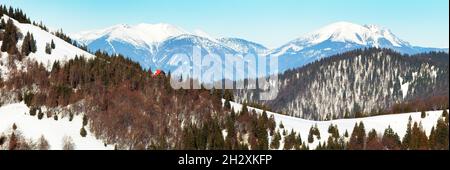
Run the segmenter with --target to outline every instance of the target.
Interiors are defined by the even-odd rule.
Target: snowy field
[[[0,134],[9,135],[12,129],[13,124],[16,124],[17,128],[26,139],[31,139],[35,142],[43,135],[48,140],[51,150],[61,150],[63,146],[63,141],[64,137],[68,137],[72,138],[75,145],[75,150],[103,150],[107,149],[110,150],[115,148],[112,145],[104,146],[104,142],[95,138],[90,132],[88,126],[84,127],[88,133],[86,137],[82,137],[80,134],[80,130],[82,127],[82,115],[74,116],[73,121],[69,121],[69,117],[67,116],[56,121],[52,117],[48,119],[46,115],[40,121],[37,116],[31,116],[29,113],[30,109],[22,102],[22,103],[11,104],[0,107]]]

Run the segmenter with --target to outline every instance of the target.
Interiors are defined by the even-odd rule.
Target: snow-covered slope
[[[428,111],[426,118],[421,119],[421,114],[420,112],[389,115],[377,116],[364,118],[348,119],[341,119],[329,121],[312,121],[289,116],[271,112],[267,112],[269,117],[273,115],[278,129],[281,122],[285,127],[279,131],[286,129],[289,133],[293,129],[296,133],[300,133],[302,139],[304,140],[308,139],[309,129],[316,124],[320,132],[321,139],[319,140],[315,139],[314,143],[308,144],[311,149],[314,149],[320,142],[323,143],[327,140],[330,135],[327,130],[331,124],[338,126],[339,134],[344,134],[346,130],[350,134],[351,134],[356,123],[363,122],[367,133],[373,129],[382,134],[386,128],[390,127],[402,138],[405,134],[410,115],[413,122],[422,123],[423,128],[428,135],[433,127],[442,114],[443,111]],[[231,102],[231,106],[237,113],[242,109],[242,105],[237,103]],[[248,107],[249,111],[254,110],[259,114],[262,114],[263,110]],[[284,148],[281,145],[280,148]]]
[[[251,53],[252,54],[257,54],[262,55],[267,52],[268,49],[262,45],[254,42],[248,41],[244,39],[236,38],[221,38],[217,40],[223,43],[227,46],[231,48],[240,53],[245,54]]]
[[[294,40],[278,48],[271,51],[269,55],[279,57],[280,63],[279,69],[282,71],[293,68],[297,68],[322,58],[356,49],[373,47],[393,49],[398,52],[406,54],[413,54],[431,51],[446,51],[447,49],[428,48],[412,46],[410,43],[402,40],[392,33],[389,29],[374,25],[362,25],[346,22],[338,22],[326,26],[318,30],[308,34],[300,38]]]
[[[86,126],[87,136],[83,138],[80,134],[80,130],[82,127],[82,115],[75,116],[71,122],[68,117],[59,118],[56,122],[53,118],[48,118],[45,116],[40,120],[35,116],[30,116],[30,110],[23,102],[21,103],[10,104],[0,107],[0,135],[8,135],[12,128],[13,124],[16,124],[17,128],[26,139],[30,139],[35,143],[42,135],[47,139],[51,150],[61,150],[63,147],[63,139],[66,137],[70,137],[73,141],[77,150],[102,150],[106,149],[110,150],[115,148],[112,146],[104,146],[104,142],[95,138],[89,131],[89,126]]]
[[[53,62],[58,61],[66,61],[70,59],[75,58],[75,56],[83,56],[86,58],[91,58],[95,56],[74,46],[70,44],[50,33],[38,27],[31,24],[23,24],[13,20],[14,24],[23,35],[25,35],[29,32],[32,33],[36,42],[37,49],[36,53],[30,53],[29,57],[41,63],[49,69],[51,69]],[[46,44],[51,42],[53,40],[56,48],[52,50],[51,54],[47,54],[45,51]],[[22,44],[23,37],[21,38],[17,44],[19,50]],[[10,18],[5,15],[1,17],[6,21]],[[6,54],[2,56],[6,56]]]

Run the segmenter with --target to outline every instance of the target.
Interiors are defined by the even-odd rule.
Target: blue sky
[[[434,47],[449,47],[449,0],[443,0],[298,0],[157,0],[31,0],[2,0],[2,4],[10,5],[23,9],[33,20],[42,21],[51,28],[61,28],[66,32],[71,33],[88,30],[103,28],[118,24],[157,23],[167,23],[175,25],[189,31],[202,30],[215,37],[238,37],[258,42],[269,47],[277,47],[308,32],[310,32],[328,24],[339,21],[346,21],[361,24],[375,24],[389,28],[399,37],[416,45]]]

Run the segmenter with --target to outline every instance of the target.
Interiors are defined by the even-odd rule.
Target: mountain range
[[[269,49],[261,44],[243,39],[235,38],[213,38],[205,33],[201,34],[195,33],[190,33],[178,27],[168,24],[140,24],[132,26],[126,25],[117,25],[105,29],[83,32],[71,35],[79,43],[86,45],[91,51],[102,50],[112,54],[119,53],[124,55],[139,63],[145,68],[150,68],[161,69],[172,72],[178,59],[172,57],[176,53],[182,53],[192,57],[193,46],[201,47],[203,55],[214,53],[222,56],[227,53],[235,55],[240,54],[243,56],[250,54],[266,57],[269,56],[276,56],[279,60],[278,71],[283,72],[289,69],[297,68],[329,56],[357,49],[374,47],[392,49],[400,53],[410,55],[424,52],[435,51],[448,51],[448,49],[421,47],[412,45],[398,37],[387,28],[374,25],[360,25],[348,22],[338,22],[326,26],[315,31],[293,40],[280,47],[273,49]],[[228,74],[226,70],[224,74]]]

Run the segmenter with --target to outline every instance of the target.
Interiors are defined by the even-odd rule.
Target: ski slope
[[[40,121],[36,116],[32,116],[29,114],[30,110],[23,102],[19,103],[11,104],[0,107],[0,135],[10,135],[14,122],[18,129],[26,139],[30,139],[35,142],[43,135],[49,143],[51,150],[61,150],[63,147],[63,141],[64,137],[68,137],[72,138],[76,150],[111,150],[115,148],[112,145],[104,146],[104,142],[95,138],[89,130],[89,126],[86,126],[87,136],[83,138],[80,134],[80,130],[82,127],[82,115],[75,116],[71,122],[68,116],[62,118],[60,117],[56,122],[52,117],[48,119],[45,115]]]
[[[363,122],[367,134],[370,130],[374,129],[381,135],[383,134],[385,129],[389,126],[402,138],[405,134],[408,121],[410,116],[411,116],[413,122],[421,122],[424,129],[428,136],[432,128],[437,122],[443,111],[428,111],[426,116],[423,120],[421,117],[421,113],[419,112],[390,115],[375,116],[363,118],[347,119],[342,119],[327,121],[312,121],[279,114],[271,112],[267,112],[269,117],[273,115],[277,125],[277,129],[281,131],[285,129],[289,132],[293,129],[297,134],[300,133],[302,140],[305,141],[308,139],[309,129],[317,124],[321,137],[320,142],[325,142],[330,135],[328,131],[330,124],[337,125],[341,136],[346,132],[347,130],[350,136],[356,123]],[[237,103],[231,102],[231,106],[236,112],[240,112],[242,105]],[[320,141],[315,138],[314,143],[308,144],[311,149],[316,148]],[[263,110],[248,107],[249,111],[255,110],[257,114],[262,114]],[[284,125],[284,129],[279,129],[280,122]],[[279,147],[282,148],[283,144]]]

